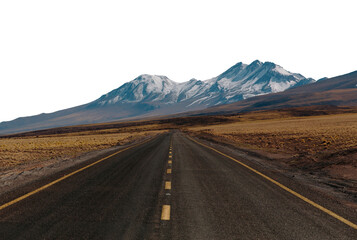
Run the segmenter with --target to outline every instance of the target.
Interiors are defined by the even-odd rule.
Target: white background
[[[165,75],[175,81],[180,82],[195,78],[202,80],[214,77],[238,62],[250,63],[255,60],[275,62],[291,72],[297,72],[316,79],[336,76],[357,70],[357,16],[356,11],[357,5],[355,0],[322,1],[314,0],[229,1],[223,0],[212,1],[184,0],[177,1],[167,0],[94,1],[86,0],[31,1],[3,0],[0,4],[0,121],[11,120],[17,117],[55,111],[89,102],[143,73]]]

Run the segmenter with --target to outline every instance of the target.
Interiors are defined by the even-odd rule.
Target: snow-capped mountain
[[[178,103],[185,103],[187,108],[195,106],[207,107],[215,105],[230,103],[245,99],[254,96],[270,93],[280,92],[292,87],[314,82],[314,79],[308,79],[300,74],[292,73],[287,71],[280,66],[270,62],[263,63],[257,60],[249,65],[244,64],[240,62],[218,76],[214,78],[204,81],[193,79],[187,82],[179,83],[173,81],[164,76],[150,75],[142,75],[130,82],[126,83],[120,87],[103,96],[95,102],[101,106],[115,104],[119,102],[124,103],[137,103],[141,102],[166,105]]]
[[[84,105],[48,114],[41,114],[36,116],[21,118],[8,122],[0,123],[0,134],[70,125],[96,123],[128,119],[137,119],[146,117],[164,115],[204,109],[208,107],[235,102],[255,96],[264,94],[280,92],[290,88],[303,85],[314,82],[315,80],[287,71],[280,66],[270,62],[263,63],[257,60],[248,65],[243,63],[238,63],[216,77],[204,81],[193,79],[189,81],[181,83],[175,82],[164,76],[152,75],[142,75],[112,91],[106,94],[94,101]]]
[[[105,95],[101,97],[98,101],[100,105],[115,104],[119,102],[123,103],[136,102],[146,102],[161,101],[165,99],[173,90],[177,84],[165,76],[149,75],[145,74],[141,75],[132,81],[127,83]]]

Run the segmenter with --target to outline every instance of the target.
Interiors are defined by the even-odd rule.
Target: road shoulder
[[[68,170],[77,168],[81,165],[86,164],[86,162],[90,163],[94,159],[98,159],[139,143],[147,141],[147,140],[156,138],[159,135],[152,136],[138,139],[127,144],[119,146],[115,146],[110,148],[88,152],[84,153],[77,157],[68,159],[50,159],[46,161],[39,163],[35,163],[25,164],[12,169],[0,172],[0,197],[9,193],[19,188],[32,183],[38,181],[42,179]]]
[[[196,140],[220,151],[223,153],[235,158],[253,168],[265,174],[275,180],[303,195],[317,202],[322,202],[326,207],[334,210],[344,216],[348,216],[353,222],[357,222],[357,199],[355,194],[346,193],[337,189],[329,184],[329,180],[317,174],[309,173],[302,171],[298,169],[294,169],[289,166],[282,163],[271,158],[250,150],[240,149],[230,144],[208,139],[203,139],[186,133],[182,133],[188,135]]]

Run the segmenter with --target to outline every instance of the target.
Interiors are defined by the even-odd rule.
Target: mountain
[[[292,88],[282,92],[253,97],[245,100],[230,104],[212,107],[195,113],[196,114],[232,113],[245,111],[274,109],[296,107],[314,106],[319,105],[344,107],[347,106],[357,106],[357,71],[331,78],[325,78],[311,84]]]
[[[270,62],[263,63],[257,60],[249,65],[238,63],[223,73],[216,77],[205,81],[200,81],[195,79],[182,83],[177,83],[164,76],[160,76],[142,75],[107,94],[103,96],[95,102],[103,106],[118,103],[118,102],[127,103],[139,102],[162,103],[168,104],[186,102],[186,106],[193,106],[202,105],[204,107],[234,102],[254,96],[274,92],[279,92],[298,85],[302,85],[314,82],[314,79],[306,79],[303,75],[288,72],[278,65]]]
[[[306,78],[300,74],[292,73],[271,62],[267,62],[263,63],[257,60],[248,65],[240,62],[230,68],[215,78],[203,81],[194,79],[186,82],[180,83],[175,82],[164,76],[152,75],[144,74],[104,95],[92,102],[72,108],[63,110],[48,114],[42,114],[35,116],[16,119],[12,121],[0,123],[0,134],[34,130],[70,125],[86,124],[122,120],[135,119],[147,117],[171,114],[205,109],[209,107],[224,104],[232,103],[260,95],[279,92],[295,87],[315,82],[312,78]]]

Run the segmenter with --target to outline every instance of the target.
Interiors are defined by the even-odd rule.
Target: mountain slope
[[[357,106],[357,71],[351,73],[331,78],[324,79],[311,84],[289,89],[283,92],[264,95],[265,96],[258,96],[234,103],[205,109],[196,113],[196,114],[219,113],[223,113],[258,110],[274,109],[292,107],[297,107],[317,105],[349,106]]]
[[[0,134],[34,130],[60,126],[95,123],[147,117],[171,114],[205,109],[208,107],[235,102],[259,95],[280,92],[295,86],[304,85],[315,81],[298,74],[287,71],[280,66],[270,62],[263,63],[257,60],[248,65],[239,62],[217,77],[204,81],[193,79],[189,81],[181,83],[175,82],[164,76],[152,75],[144,74],[112,91],[102,96],[98,99],[94,101],[84,105],[48,114],[41,114],[36,116],[21,118],[8,122],[0,123]]]

